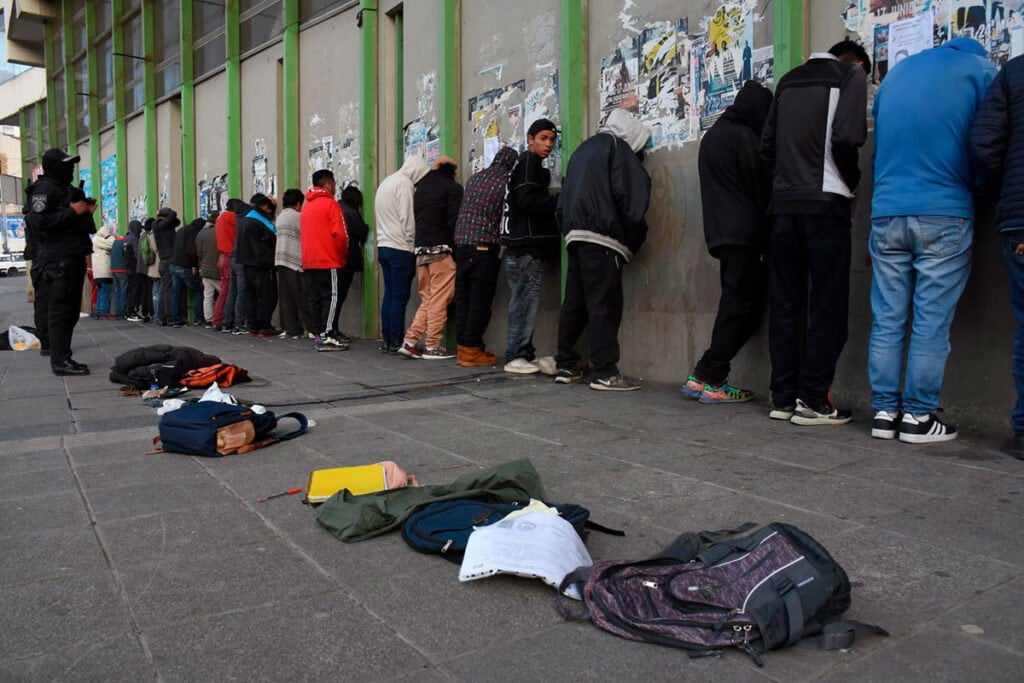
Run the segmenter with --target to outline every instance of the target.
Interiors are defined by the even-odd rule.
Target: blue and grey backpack
[[[186,404],[162,416],[159,425],[159,436],[154,438],[154,452],[170,452],[211,457],[218,457],[239,453],[245,453],[280,441],[294,438],[304,433],[309,426],[306,417],[299,413],[288,413],[278,417],[270,410],[260,415],[247,407],[209,401]],[[294,418],[299,424],[299,429],[285,434],[271,434],[282,418]]]

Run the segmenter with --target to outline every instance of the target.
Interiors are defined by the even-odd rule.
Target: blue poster
[[[86,197],[92,196],[91,169],[87,167],[79,167],[79,178],[82,189]]]
[[[5,217],[6,224],[3,226],[6,231],[6,239],[8,251],[13,252],[23,251],[24,247],[24,218],[20,215],[9,215]]]
[[[101,162],[101,182],[100,186],[101,192],[101,221],[102,225],[118,226],[117,205],[117,161],[116,154],[112,154]]]

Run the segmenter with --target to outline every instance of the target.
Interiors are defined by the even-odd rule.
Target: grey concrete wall
[[[174,98],[158,105],[156,110],[157,128],[157,164],[158,174],[157,185],[160,196],[160,205],[172,207],[181,214],[183,191],[182,185],[181,136],[180,130],[181,122],[181,114],[180,99]],[[183,223],[190,221],[194,216],[182,217]]]
[[[227,171],[227,149],[226,74],[222,71],[195,85],[196,139],[196,174],[197,182],[204,180],[210,182]],[[191,192],[198,192],[197,188],[192,188]]]
[[[146,216],[146,201],[145,164],[147,156],[145,137],[144,117],[140,114],[126,122],[126,143],[127,159],[119,160],[119,164],[127,164],[127,174],[128,184],[125,190],[128,196],[129,220],[141,220]]]
[[[558,105],[555,91],[559,56],[559,3],[555,0],[536,0],[518,4],[463,2],[462,31],[462,89],[461,114],[462,143],[461,176],[464,181],[484,165],[485,137],[496,132],[502,144],[525,150],[527,128],[536,118],[545,117],[559,123]],[[552,261],[545,270],[541,304],[536,326],[535,343],[541,355],[554,355],[560,295],[560,272],[558,263]],[[494,313],[485,338],[486,345],[502,359],[506,349],[508,287],[503,272],[495,298]],[[554,154],[550,161],[554,186],[560,183],[560,156]]]
[[[277,182],[281,172],[279,167],[280,157],[278,140],[281,100],[279,96],[280,78],[278,61],[283,53],[281,43],[277,43],[255,54],[249,56],[241,62],[242,138],[243,193],[247,198],[258,191],[280,197],[284,190]],[[260,164],[256,167],[257,158],[262,156],[264,164]]]

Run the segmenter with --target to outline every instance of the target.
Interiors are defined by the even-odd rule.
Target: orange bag
[[[215,382],[221,387],[229,387],[235,384],[251,381],[245,369],[229,364],[222,363],[189,371],[180,381],[182,385],[191,388],[206,388]]]

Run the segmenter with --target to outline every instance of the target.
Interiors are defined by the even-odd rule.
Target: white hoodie
[[[114,232],[110,227],[105,225],[101,227],[93,238],[93,247],[92,266],[94,279],[111,278],[111,251],[116,238]]]
[[[429,171],[429,166],[423,158],[418,156],[410,156],[405,162],[400,170],[388,176],[380,183],[375,196],[376,241],[378,247],[387,247],[409,252],[414,252],[415,223],[414,208],[414,187]]]
[[[647,145],[650,134],[642,122],[625,109],[614,109],[609,115],[604,125],[599,129],[599,133],[609,132],[628,143],[634,153],[637,153]]]

